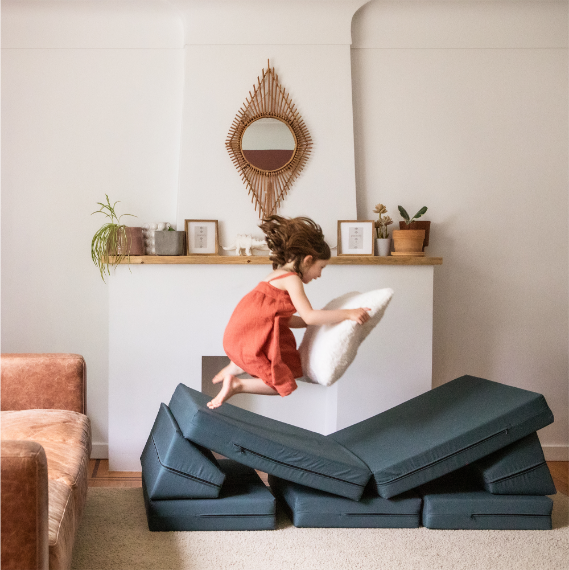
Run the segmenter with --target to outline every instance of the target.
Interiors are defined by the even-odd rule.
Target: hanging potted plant
[[[390,251],[391,239],[389,238],[387,226],[393,224],[393,220],[387,214],[387,209],[385,205],[381,204],[377,204],[374,209],[374,213],[378,214],[378,219],[375,223],[376,234],[375,245],[375,256],[390,256]]]
[[[393,230],[394,251],[394,255],[424,256],[424,246],[429,244],[427,234],[430,228],[430,222],[421,222],[415,221],[426,212],[428,208],[426,206],[422,208],[411,218],[407,212],[402,206],[398,206],[399,212],[405,221],[400,223],[400,230]]]
[[[130,255],[143,255],[142,228],[128,227],[121,223],[121,218],[125,216],[137,217],[130,214],[117,215],[115,209],[117,202],[111,205],[107,194],[105,203],[98,203],[101,208],[91,214],[101,213],[109,219],[94,235],[91,245],[91,254],[93,262],[99,269],[103,282],[106,274],[110,275],[110,268],[115,267],[126,258],[130,262]]]

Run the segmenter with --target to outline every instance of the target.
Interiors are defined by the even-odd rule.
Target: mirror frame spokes
[[[226,142],[226,146],[231,159],[241,176],[250,194],[255,210],[258,210],[260,218],[265,218],[277,212],[280,205],[289,191],[293,183],[304,167],[311,153],[312,140],[305,124],[291,98],[280,84],[274,69],[268,65],[268,69],[262,71],[262,77],[253,88],[243,106],[238,112],[232,124]],[[241,146],[243,133],[250,124],[262,118],[272,118],[280,120],[288,126],[292,133],[296,143],[292,157],[284,166],[272,171],[264,170],[254,166],[245,158]]]

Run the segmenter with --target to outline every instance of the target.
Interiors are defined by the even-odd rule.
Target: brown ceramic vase
[[[126,245],[122,232],[119,236],[117,250],[117,255],[124,255],[137,256],[144,255],[144,245],[142,229],[141,227],[125,227],[126,233]],[[109,251],[110,255],[115,255],[115,252]]]

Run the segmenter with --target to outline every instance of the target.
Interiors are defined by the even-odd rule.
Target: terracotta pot
[[[406,222],[400,220],[399,225],[401,230],[411,229],[412,230],[425,230],[425,237],[423,247],[423,251],[429,244],[430,227],[431,223],[430,221],[416,221],[412,222],[408,228]]]
[[[119,236],[117,251],[119,255],[126,255],[137,256],[144,255],[144,246],[142,228],[140,227],[126,227],[126,244],[124,244],[124,239],[120,233]],[[115,255],[111,252],[112,255]]]
[[[425,230],[393,230],[392,236],[394,247],[394,251],[398,253],[413,253],[422,252],[424,239],[425,239]]]

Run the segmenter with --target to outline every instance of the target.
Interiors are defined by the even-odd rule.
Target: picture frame
[[[338,256],[374,256],[374,236],[375,222],[371,220],[360,221],[356,220],[339,220],[337,233],[338,237],[337,245],[338,249]]]
[[[218,220],[213,220],[185,219],[186,245],[186,255],[199,255],[212,256],[219,255],[218,232]]]

